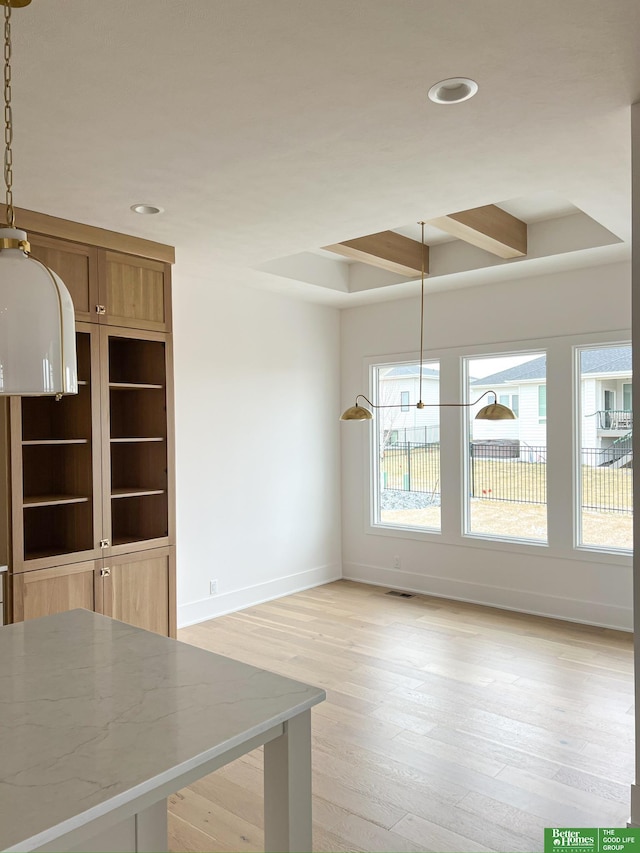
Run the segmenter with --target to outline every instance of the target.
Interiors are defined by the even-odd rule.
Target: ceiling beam
[[[527,227],[526,223],[507,213],[495,205],[487,205],[430,220],[429,224],[456,237],[502,258],[513,258],[525,256],[527,252]]]
[[[421,243],[392,231],[384,231],[336,244],[323,247],[324,249],[341,255],[350,259],[369,264],[400,275],[413,276],[422,272],[422,262],[424,256],[424,272],[428,275],[429,265],[429,250],[427,245],[423,247]]]

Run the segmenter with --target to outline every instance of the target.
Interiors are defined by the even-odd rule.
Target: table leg
[[[302,853],[311,853],[312,835],[311,770],[311,738],[310,711],[308,710],[285,722],[283,735],[265,744],[264,749],[264,798],[265,820],[265,850],[269,853],[288,853],[293,850]]]
[[[162,800],[136,814],[135,818],[136,836],[136,843],[135,850],[139,853],[157,853],[168,850],[167,810],[168,806],[167,799]]]

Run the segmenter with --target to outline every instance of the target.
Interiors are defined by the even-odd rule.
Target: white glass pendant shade
[[[69,292],[60,278],[40,262],[27,256],[20,248],[3,248],[0,252],[0,395],[17,395],[24,396],[78,393],[77,376],[74,308]],[[25,232],[17,229],[5,227],[0,229],[0,240],[27,240]]]

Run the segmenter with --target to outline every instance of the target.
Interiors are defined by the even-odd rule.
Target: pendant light
[[[428,407],[447,407],[468,408],[474,406],[486,396],[493,395],[495,401],[482,407],[474,418],[481,420],[495,420],[516,419],[514,412],[508,407],[498,403],[496,392],[491,390],[484,392],[475,402],[465,403],[423,403],[422,398],[424,352],[424,307],[425,285],[424,251],[425,245],[424,230],[425,222],[420,220],[422,253],[421,282],[420,340],[419,393],[419,401],[412,405],[419,410]],[[363,394],[358,394],[355,401],[355,405],[345,410],[341,416],[340,420],[368,421],[373,419],[372,409],[405,408],[407,404],[378,405],[373,403]],[[360,405],[359,400],[365,401],[370,408]]]
[[[77,377],[74,308],[69,292],[63,282],[54,272],[31,256],[26,232],[16,228],[12,189],[13,178],[12,157],[13,126],[11,102],[11,8],[27,6],[31,0],[0,0],[4,8],[4,97],[5,139],[4,176],[6,192],[6,223],[0,226],[0,395],[56,395],[78,393]]]

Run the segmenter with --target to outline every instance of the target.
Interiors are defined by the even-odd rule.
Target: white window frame
[[[573,489],[574,531],[574,549],[584,554],[605,555],[609,556],[628,555],[630,559],[633,554],[633,549],[626,549],[582,543],[582,448],[583,444],[582,433],[583,414],[582,409],[582,382],[581,353],[587,350],[602,349],[629,345],[632,349],[633,345],[630,334],[628,339],[578,345],[574,346],[573,360],[574,382],[574,457],[575,463]],[[601,400],[604,401],[604,392]]]
[[[465,387],[462,376],[461,359],[502,354],[518,354],[547,351],[547,397],[550,408],[547,425],[548,458],[552,461],[547,473],[548,520],[548,543],[490,540],[464,533],[463,449],[464,409],[442,410],[440,446],[442,479],[441,529],[439,533],[419,528],[388,527],[374,523],[373,507],[375,486],[371,462],[372,444],[376,437],[373,422],[368,423],[368,440],[361,442],[362,466],[365,482],[362,524],[364,533],[392,540],[412,540],[444,545],[505,552],[525,557],[543,551],[551,557],[575,561],[602,563],[604,556],[607,565],[631,568],[632,559],[628,552],[599,551],[577,547],[576,512],[575,420],[576,372],[572,358],[574,347],[626,344],[631,336],[629,328],[615,331],[510,341],[492,344],[434,349],[425,351],[425,361],[440,361],[441,401],[464,400]],[[355,392],[366,387],[374,395],[373,367],[385,364],[418,362],[419,352],[377,354],[363,358],[361,377]]]
[[[472,429],[468,415],[465,419],[464,444],[461,450],[463,457],[463,486],[464,504],[462,537],[479,540],[503,543],[503,542],[530,545],[537,547],[548,547],[549,512],[548,501],[546,505],[547,525],[547,538],[538,540],[515,536],[510,537],[471,531],[470,504],[471,457],[469,451]],[[542,348],[531,349],[527,348],[519,351],[503,351],[499,349],[491,352],[462,357],[462,372],[464,384],[468,395],[474,391],[469,385],[469,379],[468,366],[470,361],[479,358],[503,357],[531,355],[535,356],[548,355],[547,350]],[[499,389],[496,389],[496,393],[499,399]]]
[[[380,468],[379,463],[381,451],[380,440],[380,429],[376,426],[375,417],[372,426],[372,441],[373,453],[367,457],[367,465],[370,471],[369,486],[369,526],[374,529],[381,529],[400,532],[417,531],[437,536],[441,535],[441,527],[402,526],[377,520],[380,514],[379,502],[380,498]],[[370,363],[368,371],[368,382],[370,398],[374,404],[378,404],[379,377],[378,379],[379,370],[389,366],[406,364],[411,366],[419,364],[419,355],[414,361],[405,357],[401,361],[394,358],[390,361],[377,361]],[[436,358],[424,358],[425,364],[440,361]],[[406,410],[401,406],[400,412],[410,411],[412,407],[409,401]]]

